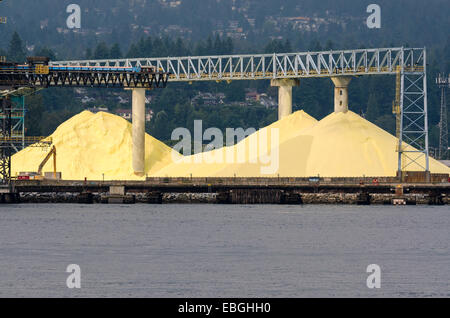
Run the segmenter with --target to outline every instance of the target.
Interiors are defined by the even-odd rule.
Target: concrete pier
[[[10,186],[0,186],[0,204],[5,204],[20,203],[20,196],[18,192],[17,191],[13,191],[8,187]]]
[[[299,86],[300,81],[297,79],[272,79],[271,82],[271,86],[278,87],[279,92],[278,105],[278,115],[279,119],[281,119],[292,114],[292,87]]]
[[[132,91],[132,166],[135,174],[139,176],[145,176],[145,88],[133,88]]]
[[[351,80],[351,76],[343,76],[339,77],[330,77],[333,82],[335,86],[334,109],[335,113],[344,112],[345,114],[348,110],[348,87]]]
[[[20,195],[20,202],[27,203],[111,203],[131,204],[136,202],[157,204],[166,203],[190,203],[273,204],[358,204],[362,205],[375,204],[394,204],[394,199],[399,199],[395,203],[402,202],[406,204],[430,204],[435,205],[450,204],[450,188],[448,184],[448,175],[431,174],[433,183],[420,182],[414,183],[399,183],[397,177],[358,178],[216,178],[149,178],[145,181],[92,181],[88,183],[81,181],[49,180],[22,180],[14,181],[16,195]],[[4,203],[11,202],[10,196],[4,196]]]

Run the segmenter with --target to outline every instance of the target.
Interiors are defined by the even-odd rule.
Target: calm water
[[[450,297],[450,212],[448,207],[334,206],[294,206],[150,205],[116,206],[112,205],[27,205],[7,206],[0,206],[0,297],[132,297],[332,297],[341,296]],[[72,291],[66,287],[66,266],[77,263],[81,268],[82,289]],[[367,265],[375,263],[382,268],[381,289],[372,291],[366,287]]]

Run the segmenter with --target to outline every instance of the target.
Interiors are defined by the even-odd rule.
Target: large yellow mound
[[[176,162],[162,169],[155,174],[156,176],[185,177],[192,175],[194,177],[231,177],[235,176],[240,177],[306,177],[319,175],[326,177],[396,176],[397,167],[397,138],[356,114],[350,111],[346,113],[333,113],[316,123],[305,112],[298,112],[258,132],[259,133],[269,128],[280,128],[279,147],[271,150],[273,156],[277,155],[274,151],[279,153],[278,170],[262,173],[261,167],[266,165],[259,155],[257,162],[252,162],[248,155],[244,163],[224,164],[211,164],[194,162],[203,154],[191,155],[192,163]],[[430,169],[432,173],[450,173],[450,169],[437,161],[430,158]],[[415,163],[406,168],[411,171],[423,169]],[[248,144],[253,136],[250,136],[241,143]],[[424,159],[417,161],[424,166]]]
[[[134,180],[145,179],[134,175],[132,167],[132,153],[131,124],[120,117],[107,113],[101,112],[94,114],[88,111],[84,111],[60,125],[51,136],[57,151],[57,170],[61,172],[63,179],[72,180],[82,180],[86,178],[92,180],[102,180],[104,174],[105,180]],[[146,135],[146,173],[150,175],[155,171],[172,162],[171,155],[172,149],[149,135]],[[39,165],[45,157],[49,149],[29,147],[12,156],[12,175],[16,176],[20,172],[36,172]],[[44,172],[53,172],[53,159],[44,166]]]

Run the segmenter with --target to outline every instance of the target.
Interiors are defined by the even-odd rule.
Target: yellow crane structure
[[[54,179],[56,179],[57,172],[56,163],[56,147],[54,146],[53,145],[51,149],[44,159],[40,164],[38,168],[38,172],[37,172],[39,176],[42,176],[42,172],[43,168],[50,158],[53,156],[53,168]]]
[[[401,108],[401,92],[402,88],[401,77],[401,66],[397,66],[396,71],[396,85],[395,100],[393,101],[392,112],[395,115],[396,119],[396,136],[398,140],[398,143],[396,149],[397,152],[401,152],[400,145],[401,129],[400,125],[401,127],[402,122],[401,121],[402,117]],[[404,157],[402,160],[402,168],[405,164],[404,161]]]
[[[392,112],[396,117],[396,137],[400,139],[401,111],[400,102],[401,96],[401,67],[399,66],[397,67],[396,82],[396,88],[395,99],[393,102],[393,107]]]

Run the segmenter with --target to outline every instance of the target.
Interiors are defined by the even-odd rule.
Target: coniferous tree
[[[18,62],[24,62],[26,59],[26,54],[24,46],[22,40],[17,32],[14,32],[14,33],[9,44],[9,48],[7,54],[7,59],[11,61]]]
[[[55,61],[56,59],[56,55],[53,50],[47,47],[41,47],[43,48],[38,48],[34,53],[35,56],[39,56],[48,57],[50,60]]]
[[[154,129],[152,133],[159,139],[162,140],[168,140],[170,139],[169,132],[170,127],[169,126],[169,121],[167,113],[165,111],[161,111],[156,114],[154,125]]]
[[[121,50],[119,44],[117,43],[115,43],[111,48],[109,56],[109,58],[116,59],[120,59],[122,56]]]
[[[91,48],[87,48],[85,54],[85,59],[91,59],[92,57],[92,52]]]
[[[106,43],[104,42],[102,42],[97,45],[97,46],[94,53],[94,59],[108,59],[110,56],[110,51]]]
[[[373,93],[372,92],[369,96],[367,104],[366,113],[365,112],[366,117],[369,121],[373,122],[378,118],[379,114],[379,105],[378,100],[375,94]]]

